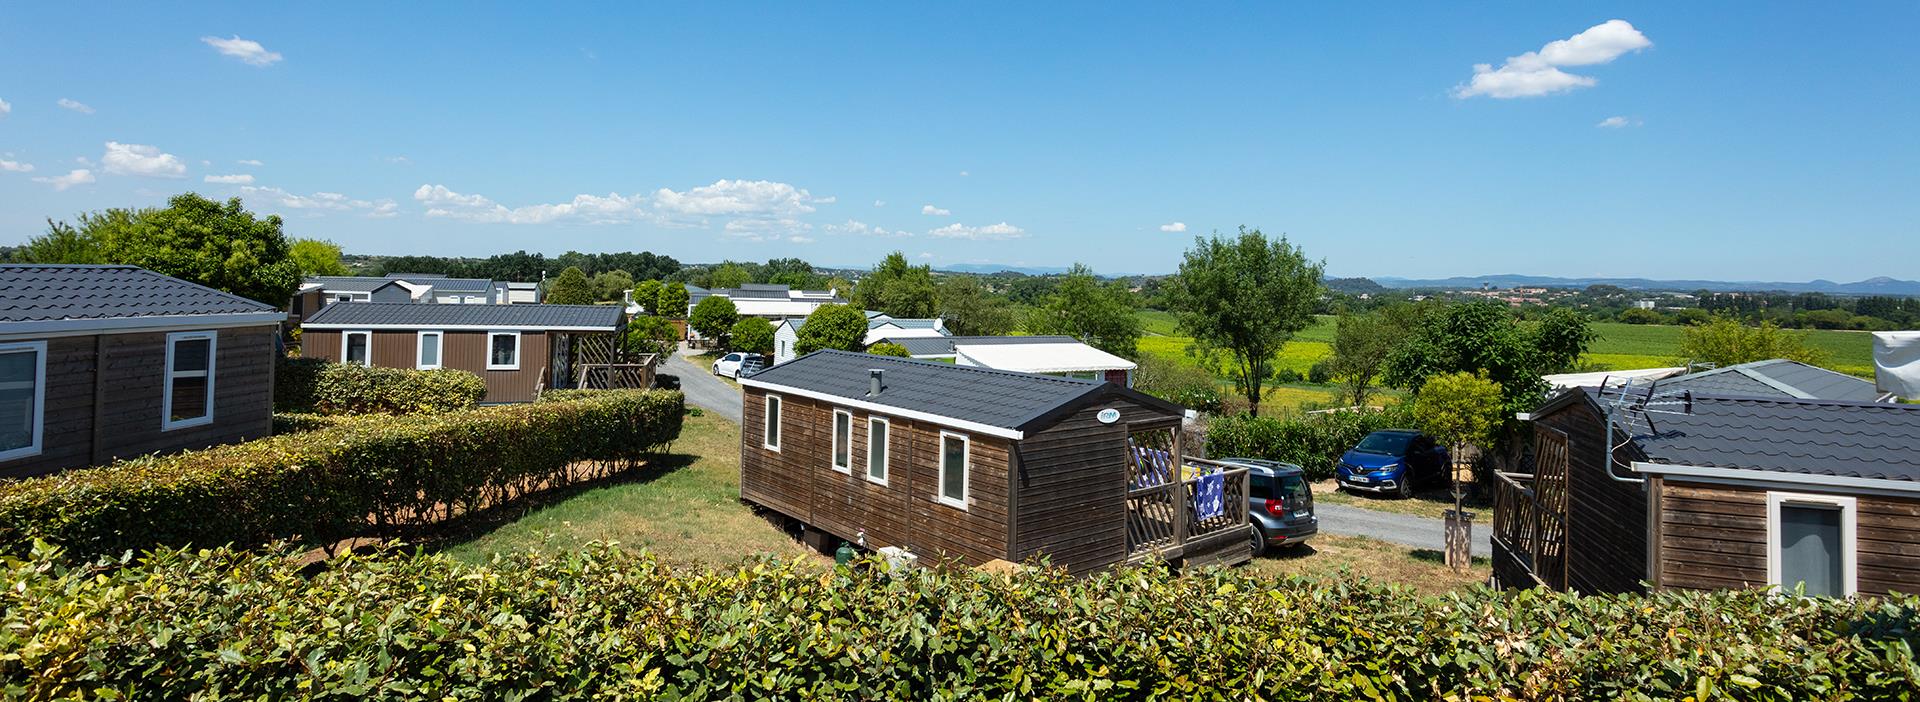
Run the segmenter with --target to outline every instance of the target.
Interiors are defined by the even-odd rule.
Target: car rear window
[[[1269,475],[1250,475],[1249,496],[1254,499],[1267,499],[1273,497],[1273,488],[1274,478]]]
[[[1288,497],[1297,498],[1304,498],[1310,491],[1307,483],[1301,475],[1289,475],[1281,478],[1281,489]]]

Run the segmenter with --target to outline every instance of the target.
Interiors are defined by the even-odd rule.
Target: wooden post
[[[1464,573],[1471,566],[1471,527],[1473,514],[1464,510],[1462,506],[1463,495],[1459,477],[1461,446],[1456,445],[1449,455],[1452,462],[1450,467],[1455,507],[1445,513],[1444,553],[1445,563],[1455,571]]]
[[[1180,430],[1177,426],[1169,430],[1172,437],[1169,451],[1171,462],[1168,475],[1173,501],[1173,546],[1178,554],[1183,555],[1187,538],[1188,524],[1188,513],[1193,501],[1188,497],[1184,477],[1184,456],[1180,452],[1182,445]]]

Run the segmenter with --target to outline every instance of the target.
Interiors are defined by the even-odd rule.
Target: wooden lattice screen
[[[1129,434],[1127,450],[1127,477],[1128,483],[1127,514],[1128,554],[1173,545],[1176,498],[1180,480],[1175,438],[1176,426],[1168,426],[1134,431]]]

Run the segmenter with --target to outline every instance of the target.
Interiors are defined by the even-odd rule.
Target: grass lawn
[[[1636,325],[1613,322],[1597,322],[1592,325],[1599,337],[1589,349],[1587,360],[1606,365],[1616,370],[1677,365],[1685,361],[1678,358],[1683,327],[1667,325]],[[1873,371],[1870,333],[1865,332],[1836,330],[1789,330],[1789,333],[1804,333],[1810,347],[1824,351],[1829,357],[1826,366],[1840,372],[1869,377]]]
[[[1445,488],[1421,490],[1409,499],[1361,494],[1338,490],[1332,479],[1312,483],[1313,496],[1316,504],[1336,504],[1378,511],[1439,519],[1444,518],[1444,512],[1453,508],[1453,499],[1450,491]],[[1470,511],[1477,512],[1477,521],[1484,522],[1490,518],[1492,507],[1490,496],[1470,496],[1463,505]]]
[[[1457,573],[1444,565],[1442,553],[1427,549],[1416,549],[1364,537],[1320,534],[1300,546],[1273,550],[1245,566],[1262,575],[1281,576],[1303,575],[1312,576],[1346,573],[1380,581],[1408,585],[1425,594],[1442,594],[1487,582],[1490,575],[1490,562],[1484,558],[1476,558],[1466,573]]]

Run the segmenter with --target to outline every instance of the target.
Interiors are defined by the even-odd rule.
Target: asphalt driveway
[[[741,393],[733,386],[713,375],[708,368],[697,366],[683,358],[682,354],[676,353],[668,358],[664,366],[664,372],[678,376],[681,382],[681,389],[688,403],[719,415],[737,424],[742,421],[742,404]]]

